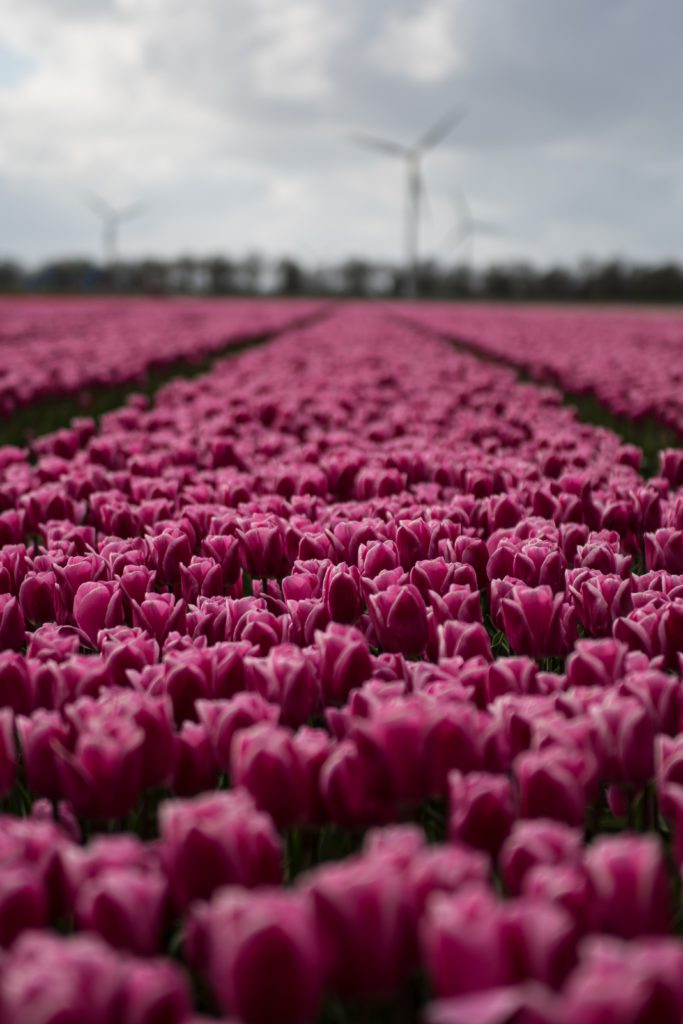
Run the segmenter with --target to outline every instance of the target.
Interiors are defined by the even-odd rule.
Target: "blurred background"
[[[0,290],[325,294],[683,301],[683,61],[683,4],[676,0],[371,0],[35,0],[0,0]]]

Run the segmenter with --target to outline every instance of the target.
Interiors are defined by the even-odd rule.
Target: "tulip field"
[[[15,430],[0,460],[0,1024],[644,1024],[683,1022],[683,412],[683,315],[500,307],[213,300],[39,302],[21,299],[0,304],[0,430]],[[649,469],[634,439],[647,420],[661,426],[668,440]],[[605,418],[580,419],[571,397],[587,393]],[[44,433],[32,411],[70,410],[70,417]],[[615,415],[632,425],[628,439],[605,426]],[[95,400],[110,388],[121,400],[106,411]]]

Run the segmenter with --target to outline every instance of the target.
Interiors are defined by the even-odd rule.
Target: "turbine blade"
[[[453,201],[456,213],[456,219],[467,234],[471,234],[475,227],[475,221],[473,217],[471,208],[464,190],[459,187],[455,187],[453,194]]]
[[[452,109],[442,116],[435,122],[431,126],[420,138],[415,145],[413,149],[422,150],[428,150],[436,147],[454,128],[465,117],[465,111],[460,107]]]
[[[119,209],[116,212],[116,216],[119,223],[128,220],[133,219],[143,214],[147,207],[141,202],[135,202]]]
[[[460,246],[470,237],[474,234],[475,224],[467,198],[462,188],[455,188],[453,195],[453,201],[455,209],[455,222],[443,238],[438,249],[445,251],[449,251]]]
[[[358,145],[394,156],[406,157],[410,150],[405,146],[388,139],[368,133],[362,132],[351,135],[352,140]]]
[[[503,232],[501,225],[496,222],[484,219],[476,219],[473,223],[478,233],[493,236],[500,236]]]
[[[110,218],[115,212],[109,203],[102,197],[90,189],[83,197],[83,204],[87,207],[97,216],[103,218]]]

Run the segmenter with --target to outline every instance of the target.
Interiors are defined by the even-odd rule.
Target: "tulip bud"
[[[407,656],[421,654],[427,641],[427,618],[425,604],[417,588],[409,584],[404,586],[391,586],[385,591],[371,595],[368,599],[368,611],[381,647],[388,651],[399,651]]]
[[[83,582],[75,594],[73,615],[76,623],[91,643],[95,647],[100,629],[109,628],[123,624],[125,616],[123,605],[123,593],[116,581]]]
[[[586,850],[584,860],[595,894],[595,928],[628,939],[638,936],[665,933],[670,929],[673,911],[669,884],[662,850],[658,840],[651,836],[622,835],[598,838]]]
[[[323,991],[323,965],[310,901],[301,893],[276,890],[254,894],[235,889],[225,889],[212,902],[203,922],[207,947],[207,970],[210,986],[223,1012],[236,1014],[247,1024],[269,1024],[276,1020],[282,1024],[312,1024],[317,1018]]]
[[[256,808],[251,798],[243,790],[229,793],[211,793],[190,799],[165,801],[159,809],[159,823],[163,853],[172,893],[177,906],[184,910],[194,899],[206,899],[220,886],[233,884],[248,887],[280,883],[282,876],[282,854],[280,841],[270,818]]]
[[[123,867],[112,867],[85,881],[78,891],[73,910],[78,927],[98,933],[112,946],[143,956],[149,956],[160,951],[165,914],[167,893],[167,883],[160,873],[139,870]]]
[[[448,775],[449,797],[449,833],[451,838],[496,855],[507,836],[514,820],[516,811],[514,793],[508,777],[481,772],[471,772],[465,775],[455,771]]]

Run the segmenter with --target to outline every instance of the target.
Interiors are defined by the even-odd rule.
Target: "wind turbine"
[[[358,144],[404,161],[406,173],[405,214],[404,234],[405,254],[408,275],[407,282],[409,295],[414,296],[417,290],[417,274],[419,243],[419,225],[421,204],[426,203],[426,191],[422,174],[422,161],[426,154],[438,146],[464,116],[464,112],[459,108],[450,110],[431,125],[414,143],[407,145],[367,133],[356,133],[353,137]]]
[[[452,198],[455,216],[453,225],[443,238],[439,246],[439,251],[449,252],[470,241],[469,262],[473,260],[475,236],[477,233],[482,234],[496,235],[500,234],[499,226],[493,222],[485,220],[478,219],[473,216],[471,208],[464,190],[456,187],[453,191]]]
[[[117,257],[117,246],[119,230],[122,224],[140,215],[144,208],[142,204],[138,202],[121,207],[114,207],[103,198],[94,192],[90,192],[84,199],[85,204],[91,211],[101,221],[103,254],[105,265],[113,265]]]

